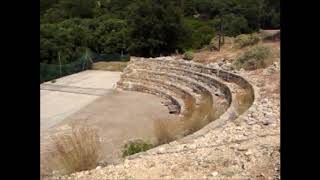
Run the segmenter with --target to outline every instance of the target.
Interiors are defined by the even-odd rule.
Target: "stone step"
[[[181,98],[175,93],[174,92],[164,88],[163,87],[158,85],[156,87],[154,82],[153,84],[150,82],[144,82],[140,81],[140,82],[134,79],[122,79],[119,83],[118,81],[117,87],[124,90],[136,91],[140,92],[144,92],[159,96],[160,97],[169,100],[171,103],[167,105],[175,105],[180,110],[176,112],[176,114],[184,112],[186,110],[183,99]]]
[[[144,59],[140,60],[135,60],[130,63],[127,68],[125,72],[136,71],[141,71],[141,69],[148,70],[155,72],[154,74],[161,74],[161,73],[170,75],[175,74],[181,77],[192,79],[195,81],[199,81],[208,86],[214,91],[213,89],[220,89],[222,94],[227,98],[230,105],[235,109],[239,103],[237,99],[235,98],[236,94],[244,92],[251,96],[252,101],[254,99],[254,95],[252,86],[242,77],[232,73],[226,71],[201,64],[197,63],[180,60],[165,60],[149,59],[145,60]],[[220,95],[219,90],[212,94]],[[183,79],[179,78],[177,80],[181,81]]]
[[[227,99],[229,104],[231,103],[231,99],[232,99],[231,93],[228,87],[221,82],[215,79],[210,76],[204,74],[198,73],[193,72],[189,70],[185,70],[177,68],[173,68],[159,67],[146,66],[145,69],[151,71],[152,71],[156,74],[165,74],[178,77],[177,78],[177,80],[181,81],[182,80],[187,83],[193,83],[194,87],[199,87],[199,85],[201,89],[207,89],[204,91],[210,92],[210,93],[215,95],[216,96],[222,96]],[[130,66],[130,68],[140,68],[133,71],[139,71],[144,70],[139,67],[134,66]],[[129,69],[128,72],[130,72]]]
[[[136,69],[136,73],[130,73],[125,76],[130,77],[134,77],[138,79],[143,79],[157,82],[160,84],[164,84],[168,86],[173,86],[182,90],[186,91],[191,95],[196,98],[198,104],[201,99],[201,97],[203,93],[205,93],[209,94],[210,92],[208,88],[203,85],[200,85],[196,82],[191,79],[190,79],[183,77],[176,76],[175,74],[166,73],[156,72],[140,69]],[[189,86],[192,85],[194,86]]]
[[[250,84],[246,80],[239,76],[229,73],[225,71],[219,70],[201,65],[186,63],[179,63],[177,67],[170,65],[171,63],[175,63],[177,62],[168,62],[164,63],[157,60],[149,60],[147,66],[144,61],[144,63],[139,62],[132,64],[130,68],[135,68],[139,67],[140,68],[151,69],[158,72],[158,71],[173,72],[180,75],[189,76],[191,75],[193,78],[202,81],[206,81],[211,87],[219,85],[221,86],[220,89],[222,89],[226,97],[229,97],[229,103],[231,103],[231,98],[233,97],[235,102],[233,103],[238,104],[237,100],[234,94],[238,93],[242,93],[244,92],[249,94],[252,101],[254,98],[253,90]],[[162,63],[164,64],[162,66],[158,65]],[[192,70],[188,70],[188,68],[192,68]],[[193,71],[197,68],[197,72]],[[219,79],[220,83],[219,82],[215,79]],[[219,92],[216,94],[219,95]]]

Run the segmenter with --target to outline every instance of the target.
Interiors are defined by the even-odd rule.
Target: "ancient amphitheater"
[[[280,145],[280,135],[279,92],[273,94],[272,80],[274,72],[279,72],[279,63],[277,62],[265,69],[259,71],[259,77],[256,72],[236,71],[232,72],[224,70],[216,64],[207,65],[181,60],[171,60],[164,58],[137,58],[132,60],[123,73],[116,87],[121,91],[135,91],[149,93],[160,97],[164,99],[163,105],[167,106],[169,112],[175,114],[179,117],[187,117],[178,120],[187,121],[196,115],[197,122],[202,126],[195,130],[184,129],[184,137],[144,152],[129,156],[119,163],[107,165],[103,167],[99,166],[94,170],[80,172],[67,176],[56,177],[56,179],[165,179],[279,179]],[[196,112],[196,108],[204,110],[200,113]]]

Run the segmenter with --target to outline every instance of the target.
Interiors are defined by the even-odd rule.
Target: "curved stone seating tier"
[[[179,89],[179,91],[181,91],[185,93],[187,93],[195,98],[195,103],[198,104],[199,104],[200,100],[200,96],[201,90],[199,89],[195,89],[189,86],[187,85],[189,84],[181,83],[182,82],[177,83],[174,78],[175,77],[166,76],[162,76],[162,74],[158,74],[155,72],[151,72],[144,70],[135,69],[135,71],[129,72],[125,74],[123,74],[122,78],[134,78],[138,80],[142,80],[155,82],[159,84],[160,85],[164,85],[168,88],[170,88],[174,87],[175,89]]]
[[[152,63],[154,63],[158,66],[171,67],[178,67],[181,69],[191,69],[192,71],[201,73],[206,74],[217,77],[224,80],[224,81],[234,83],[240,86],[241,88],[249,90],[252,95],[253,97],[254,96],[253,89],[251,85],[243,78],[242,77],[237,75],[220,69],[216,69],[212,67],[201,64],[200,63],[190,62],[182,60],[164,60],[150,59],[146,60],[142,59],[143,60],[135,60],[133,61],[135,65],[138,65],[142,63],[142,64],[146,62],[149,64],[147,65],[152,65]]]
[[[181,99],[179,102],[180,105],[182,110],[180,111],[183,112],[193,109],[196,105],[196,99],[194,96],[190,95],[187,91],[180,89],[176,86],[171,86],[167,84],[161,84],[157,81],[155,80],[141,79],[137,79],[133,77],[134,78],[126,78],[125,77],[124,82],[130,82],[139,83],[144,85],[147,87],[151,87],[155,89],[157,88],[157,89],[162,91],[176,99]],[[185,100],[187,99],[191,101],[190,103],[186,103]]]
[[[183,69],[174,67],[157,66],[153,66],[151,65],[149,66],[142,66],[142,68],[156,72],[162,72],[166,73],[170,72],[172,75],[172,73],[177,74],[184,77],[190,77],[195,80],[198,84],[200,82],[210,89],[208,89],[208,90],[217,96],[223,96],[227,99],[229,104],[231,104],[232,98],[232,96],[229,87],[224,84],[221,82],[213,78],[212,76]],[[134,66],[129,66],[129,68],[141,68],[141,66],[134,64]]]
[[[148,87],[160,89],[161,91],[165,92],[176,98],[182,99],[180,105],[182,108],[181,112],[185,112],[185,110],[191,110],[195,108],[200,102],[201,99],[199,95],[193,92],[191,88],[182,86],[178,83],[174,84],[170,83],[157,79],[153,79],[147,78],[147,76],[141,76],[131,75],[129,76],[123,75],[120,82],[129,82],[140,83]],[[192,102],[187,103],[187,106],[185,105],[186,103],[183,103],[187,100],[189,100]]]
[[[160,97],[169,101],[170,103],[168,106],[169,112],[172,113],[178,114],[184,111],[183,103],[182,99],[180,99],[171,95],[171,94],[155,88],[151,87],[150,87],[147,85],[135,82],[128,82],[122,81],[124,82],[118,82],[117,85],[119,88],[124,90],[142,92],[152,94]],[[173,104],[174,111],[171,109],[170,108]]]
[[[239,92],[246,93],[251,97],[249,97],[253,103],[254,96],[253,89],[251,85],[243,78],[237,75],[221,70],[210,67],[197,63],[190,62],[182,60],[165,60],[149,59],[147,60],[135,60],[130,66],[143,68],[147,69],[151,69],[155,71],[160,71],[164,70],[166,71],[175,72],[179,74],[183,74],[186,76],[192,76],[194,79],[205,82],[212,87],[213,86],[218,86],[222,84],[223,85],[219,87],[228,99],[230,104],[233,98],[234,99],[233,103],[236,107],[239,103],[235,97],[235,95],[229,91],[235,92]],[[242,113],[243,110],[237,110],[235,111]],[[220,83],[217,83],[218,79],[220,79]]]
[[[201,64],[182,60],[172,60],[142,59],[137,60],[132,60],[125,69],[121,79],[119,89],[132,90],[147,92],[167,98],[171,97],[171,101],[180,105],[180,113],[185,111],[185,104],[183,97],[193,97],[193,104],[199,102],[199,98],[208,95],[211,109],[205,108],[205,111],[208,111],[207,115],[211,115],[215,106],[218,100],[226,102],[226,107],[216,120],[210,123],[199,132],[197,131],[193,136],[201,135],[204,132],[215,127],[222,125],[228,120],[233,120],[249,108],[253,102],[254,98],[254,94],[253,87],[242,77],[232,73]],[[242,103],[242,100],[238,100],[236,97],[241,94],[248,95],[250,103],[240,111],[238,105]]]
[[[174,74],[164,73],[159,73],[151,71],[135,69],[135,71],[130,73],[127,71],[126,75],[122,76],[122,78],[130,77],[135,79],[135,81],[141,82],[143,79],[144,83],[152,82],[155,82],[161,85],[161,84],[165,84],[168,88],[173,87],[171,86],[177,87],[182,90],[186,89],[190,89],[187,91],[194,97],[196,97],[196,105],[202,106],[206,106],[208,109],[208,105],[209,105],[211,110],[206,112],[208,113],[206,114],[201,114],[202,116],[207,118],[209,120],[213,120],[220,114],[216,109],[213,109],[214,102],[221,104],[227,101],[222,101],[223,98],[219,97],[213,97],[214,95],[210,93],[210,88],[204,85],[200,86],[197,82],[189,78],[184,77],[180,77]],[[191,112],[195,109],[195,105],[191,107],[185,107],[191,109],[190,113]],[[205,98],[204,104],[200,104]],[[200,94],[198,94],[194,93],[195,91]],[[191,88],[187,87],[190,86]],[[183,86],[180,85],[183,84]],[[217,99],[220,98],[220,100]]]
[[[199,96],[206,95],[210,97],[211,100],[213,95],[214,96],[216,95],[214,94],[217,90],[218,89],[213,89],[216,91],[214,91],[207,86],[207,85],[187,77],[181,76],[171,73],[164,72],[152,71],[141,69],[135,69],[135,73],[128,73],[127,76],[139,78],[146,78],[146,77],[151,80],[156,79],[160,81],[162,82],[160,83],[168,83],[171,85],[184,85],[180,88],[184,88],[191,89],[194,96]]]
[[[224,98],[224,96],[216,95],[219,90],[215,87],[212,88],[212,89],[205,84],[199,81],[195,81],[195,80],[186,76],[181,76],[176,74],[164,72],[155,71],[151,71],[142,69],[136,69],[132,70],[133,67],[131,65],[131,71],[129,70],[127,71],[126,76],[133,77],[140,79],[145,79],[147,76],[147,80],[153,81],[155,79],[160,80],[160,84],[164,84],[169,83],[169,85],[178,84],[183,84],[184,87],[179,87],[182,88],[186,88],[189,86],[200,96],[206,98],[204,99],[209,99],[211,106],[211,107],[215,107],[215,117],[219,114],[217,110],[218,108],[220,113],[221,109],[225,109],[230,105],[230,101],[227,101],[231,99],[232,98]],[[222,85],[217,86],[221,88]],[[226,92],[229,92],[228,88],[226,87],[228,91]],[[219,108],[216,107],[219,106]],[[225,104],[227,105],[222,105]]]

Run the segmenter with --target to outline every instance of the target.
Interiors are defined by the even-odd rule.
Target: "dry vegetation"
[[[202,94],[202,97],[200,103],[197,107],[192,110],[192,111],[193,112],[186,115],[184,115],[182,122],[183,120],[183,130],[184,130],[183,134],[186,135],[187,135],[199,130],[200,129],[211,121],[213,120],[212,117],[211,111],[213,111],[211,99],[210,99],[209,95],[205,94]]]
[[[181,131],[181,125],[179,124],[179,120],[159,119],[158,119],[154,121],[154,126],[155,136],[157,140],[157,144],[159,145],[168,143],[176,139],[179,134],[179,131]]]
[[[253,70],[261,68],[264,68],[271,64],[272,64],[273,60],[272,56],[273,54],[272,49],[268,46],[263,45],[259,44],[260,45],[256,45],[247,50],[239,57],[234,61],[234,66],[238,69],[244,68],[246,70]]]
[[[209,96],[204,94],[203,95],[200,104],[194,108],[194,103],[190,97],[185,99],[185,103],[186,107],[188,107],[186,111],[181,118],[173,119],[175,120],[159,119],[154,122],[155,137],[156,136],[158,144],[163,144],[171,142],[179,137],[187,135],[197,131],[207,124],[212,121],[216,118],[215,111],[213,107]]]
[[[119,62],[113,61],[115,62],[100,62],[94,63],[92,69],[97,70],[114,71],[120,71],[122,72],[124,68],[128,65],[128,62]]]
[[[256,34],[242,34],[238,36],[234,39],[234,47],[237,48],[242,48],[248,46],[254,45],[258,43],[260,40],[259,36]]]
[[[57,172],[60,174],[69,174],[74,172],[86,170],[91,169],[96,167],[100,157],[100,143],[97,131],[95,128],[84,126],[80,126],[76,127],[72,127],[71,132],[65,133],[56,134],[50,137],[52,148],[48,151],[42,154],[41,161],[41,177],[52,174],[53,171]]]
[[[238,114],[242,114],[251,104],[253,100],[252,95],[251,97],[251,93],[249,93],[249,90],[246,90],[240,93],[237,93],[234,101],[235,103],[236,110]]]

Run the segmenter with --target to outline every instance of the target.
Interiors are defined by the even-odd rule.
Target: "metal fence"
[[[55,64],[50,64],[40,63],[40,83],[41,83],[55,79],[68,75],[69,75],[92,68],[92,63],[103,61],[109,62],[110,61],[129,61],[131,56],[127,55],[115,54],[98,54],[91,51],[86,51],[84,55],[76,61],[72,62],[68,64],[59,65]]]

